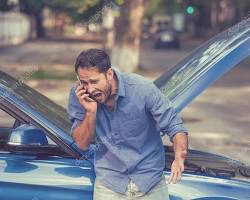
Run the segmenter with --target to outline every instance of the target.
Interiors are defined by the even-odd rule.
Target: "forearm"
[[[179,160],[183,160],[183,162],[186,158],[188,151],[188,139],[187,134],[183,133],[178,133],[174,136],[173,141],[173,146],[175,154],[175,159]]]
[[[84,149],[88,148],[89,144],[95,139],[95,135],[96,117],[96,113],[91,113],[87,112],[85,115],[84,119],[73,131],[72,136],[79,148]]]

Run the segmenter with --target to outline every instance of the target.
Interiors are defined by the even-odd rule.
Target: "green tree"
[[[37,38],[42,38],[46,36],[45,32],[45,28],[43,26],[43,18],[42,14],[44,7],[48,7],[52,9],[52,11],[61,12],[66,12],[73,20],[74,21],[79,21],[85,18],[85,19],[95,11],[101,4],[101,0],[47,0],[19,0],[20,10],[20,11],[25,13],[29,15],[33,18],[34,18],[36,26],[36,34]]]
[[[74,22],[77,22],[83,20],[89,20],[97,11],[101,9],[103,3],[102,0],[57,0],[51,0],[49,4],[49,7],[54,11],[60,12],[64,12],[68,14]]]
[[[184,12],[185,8],[186,4],[187,6],[187,1],[185,0],[150,0],[148,4],[148,6],[145,12],[145,16],[148,17],[152,17],[156,15],[166,15],[166,14],[170,15],[174,13],[175,12]]]
[[[0,10],[1,12],[5,12],[11,10],[14,6],[15,5],[7,0],[0,0]]]
[[[19,0],[20,11],[25,13],[32,17],[35,21],[36,31],[36,36],[37,38],[41,38],[45,37],[45,30],[43,26],[43,21],[42,12],[46,5],[48,5],[49,0],[41,0],[37,1],[27,0]]]

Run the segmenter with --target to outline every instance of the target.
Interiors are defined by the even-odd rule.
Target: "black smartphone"
[[[89,94],[89,96],[84,98],[86,99],[86,100],[90,102],[95,101],[93,96],[90,94],[86,92],[85,94]],[[77,78],[80,84],[81,86],[82,84],[78,75],[77,74]]]

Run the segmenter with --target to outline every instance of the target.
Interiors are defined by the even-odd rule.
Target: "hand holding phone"
[[[97,110],[97,102],[93,99],[91,98],[90,94],[86,92],[86,90],[80,82],[79,77],[77,77],[79,82],[75,92],[78,99],[80,103],[85,109],[88,112],[95,113]]]
[[[90,97],[92,97],[89,93],[85,92],[84,94],[88,94],[84,96],[86,97],[84,99],[89,102],[91,102],[96,101],[92,98]],[[79,82],[79,85],[82,86],[82,84],[78,75],[77,74],[77,78]],[[87,95],[88,95],[88,96],[87,97]]]

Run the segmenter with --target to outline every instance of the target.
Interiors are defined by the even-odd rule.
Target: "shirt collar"
[[[124,82],[122,76],[122,75],[118,69],[111,68],[113,69],[115,74],[117,78],[118,84],[118,90],[117,97],[120,96],[124,97],[125,95],[125,87]]]

